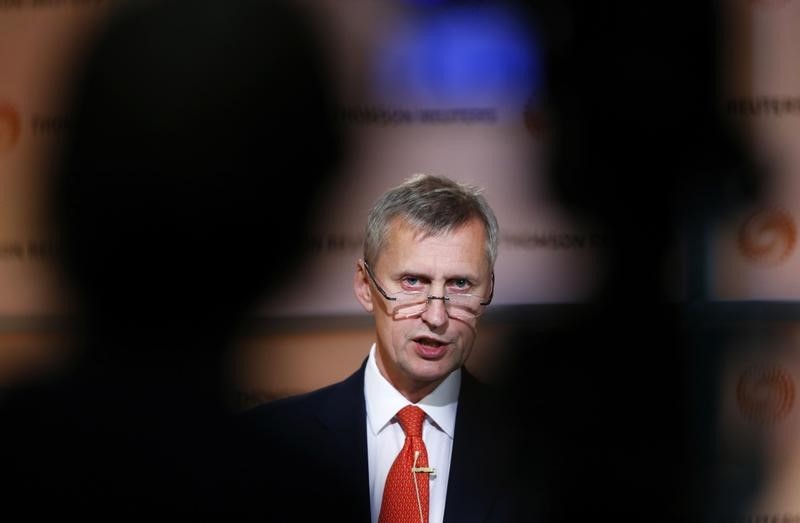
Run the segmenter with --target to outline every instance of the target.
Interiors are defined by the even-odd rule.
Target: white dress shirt
[[[378,370],[375,354],[376,347],[373,343],[365,370],[364,392],[366,401],[367,438],[369,473],[371,521],[377,523],[381,508],[384,485],[390,468],[405,441],[405,435],[395,415],[401,409],[411,403],[394,388]],[[429,466],[436,469],[436,474],[430,476],[429,501],[429,523],[441,523],[443,519],[461,377],[459,369],[452,373],[433,391],[416,404],[426,413],[422,433],[428,456]]]

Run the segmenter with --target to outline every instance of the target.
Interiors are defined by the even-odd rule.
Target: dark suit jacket
[[[256,489],[262,499],[267,491],[276,501],[268,516],[280,521],[335,521],[368,522],[370,517],[364,384],[365,360],[360,369],[344,381],[309,393],[264,404],[245,413],[246,422],[255,429],[264,451],[259,460],[264,468],[263,484]],[[521,478],[513,466],[514,432],[506,421],[497,419],[501,413],[487,388],[464,369],[458,406],[444,519],[445,523],[533,521],[533,493],[524,491],[515,479]]]

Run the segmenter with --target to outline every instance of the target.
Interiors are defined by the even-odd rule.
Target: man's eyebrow
[[[413,276],[430,280],[436,279],[428,273],[423,271],[417,270],[398,269],[391,277]],[[447,274],[443,277],[445,281],[464,279],[473,282],[479,281],[479,276],[475,273],[458,272],[456,273]]]

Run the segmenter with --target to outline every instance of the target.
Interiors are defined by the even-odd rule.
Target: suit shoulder
[[[323,403],[327,397],[334,393],[338,383],[307,392],[273,399],[250,408],[241,413],[242,417],[249,419],[268,418],[287,416],[294,413],[312,410],[317,406]]]
[[[500,402],[502,398],[501,393],[501,388],[495,383],[484,381],[464,369],[462,373],[461,396],[462,398],[466,397],[471,401],[479,402],[483,404],[491,404]]]
[[[239,415],[245,424],[257,429],[260,427],[272,430],[277,426],[284,424],[293,425],[304,425],[315,420],[323,413],[333,405],[339,404],[352,403],[359,394],[363,396],[363,374],[357,372],[344,380],[309,392],[280,398],[249,408]]]

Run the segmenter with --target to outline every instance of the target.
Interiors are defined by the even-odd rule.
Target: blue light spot
[[[438,10],[387,36],[375,57],[375,82],[378,99],[393,103],[416,103],[455,106],[494,105],[498,103],[524,101],[532,97],[539,88],[541,69],[539,53],[531,29],[518,21],[511,12],[499,9],[474,9]]]

